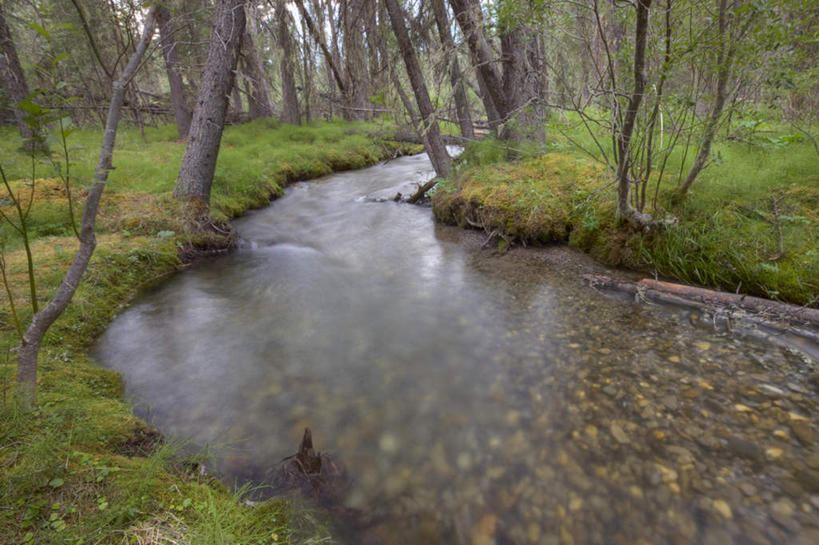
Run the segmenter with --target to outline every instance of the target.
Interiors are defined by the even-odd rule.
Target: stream
[[[229,483],[264,482],[281,460],[295,452],[305,427],[311,427],[317,450],[330,452],[350,476],[344,506],[366,513],[374,522],[366,531],[338,528],[342,543],[505,545],[512,544],[819,544],[819,448],[817,444],[818,362],[799,351],[717,331],[692,311],[644,304],[596,291],[580,282],[580,273],[602,268],[564,248],[514,249],[503,255],[482,246],[485,235],[436,224],[429,209],[388,201],[398,190],[406,194],[432,170],[424,154],[290,186],[282,199],[235,222],[243,243],[235,253],[189,269],[146,293],[112,323],[93,352],[98,362],[121,373],[136,413],[170,437],[181,437],[215,452],[215,469]]]

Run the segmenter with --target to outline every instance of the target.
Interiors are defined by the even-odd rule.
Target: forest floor
[[[438,185],[432,198],[433,212],[442,222],[480,229],[498,236],[500,245],[565,243],[584,251],[604,263],[701,286],[770,298],[800,305],[816,306],[819,301],[819,157],[809,142],[792,142],[781,136],[745,141],[722,141],[714,146],[711,165],[703,171],[685,199],[675,199],[676,178],[683,158],[671,156],[664,179],[657,189],[656,178],[649,180],[646,211],[662,219],[673,219],[673,223],[646,232],[629,230],[617,222],[613,176],[605,165],[557,134],[547,134],[548,151],[515,149],[493,139],[473,143],[456,162],[453,176]]]
[[[0,390],[0,534],[11,543],[224,543],[286,543],[296,535],[301,543],[322,540],[326,529],[311,511],[290,509],[284,500],[266,502],[249,509],[242,503],[246,488],[232,493],[181,455],[185,445],[161,443],[159,436],[133,415],[123,398],[121,376],[96,366],[87,355],[90,346],[118,311],[130,302],[139,291],[184,267],[179,252],[191,241],[180,221],[180,210],[171,195],[184,148],[172,126],[146,130],[145,140],[137,129],[120,130],[111,173],[98,220],[99,245],[86,276],[66,314],[52,327],[40,356],[39,407],[35,412],[20,412],[13,400],[15,383],[14,349],[18,343],[6,295],[0,313]],[[626,232],[617,224],[609,174],[603,165],[553,134],[548,151],[521,152],[491,139],[472,144],[457,162],[452,177],[440,184],[432,198],[435,215],[445,222],[481,228],[500,237],[501,245],[567,243],[603,262],[700,285],[804,304],[815,303],[819,288],[819,160],[808,143],[723,141],[714,147],[717,160],[701,176],[686,199],[673,203],[673,175],[658,188],[660,215],[676,217],[677,223],[650,233]],[[336,123],[304,127],[281,126],[271,121],[259,121],[226,129],[213,186],[212,213],[223,221],[265,204],[289,182],[366,166],[401,153],[421,150],[350,133],[351,125]],[[68,211],[68,195],[53,166],[16,151],[17,139],[11,129],[0,130],[0,162],[14,190],[31,202],[28,218],[40,302],[50,299],[77,247]],[[2,256],[21,321],[26,324],[31,315],[24,247],[6,223],[2,229]],[[100,132],[79,130],[70,137],[72,192],[80,197],[97,161]],[[75,198],[75,216],[80,215],[82,198]],[[8,202],[0,202],[2,212],[10,212]],[[680,168],[671,160],[669,172]]]
[[[3,292],[0,318],[0,482],[0,541],[7,543],[246,543],[261,544],[322,541],[328,530],[309,510],[290,509],[285,500],[273,500],[247,508],[244,503],[245,488],[234,492],[198,469],[203,460],[184,458],[184,445],[168,443],[134,415],[124,399],[120,375],[94,365],[87,350],[113,317],[144,288],[184,267],[179,255],[190,239],[180,221],[179,207],[171,196],[185,144],[176,140],[175,126],[147,129],[144,140],[137,129],[122,129],[118,136],[114,164],[98,217],[98,246],[88,270],[68,310],[51,329],[40,352],[38,408],[32,412],[22,412],[14,401],[15,381],[14,350],[18,342],[7,295]],[[216,219],[227,219],[268,203],[290,182],[363,167],[402,153],[419,152],[419,147],[387,142],[347,131],[351,127],[371,130],[375,126],[325,123],[307,127],[284,126],[265,120],[225,129],[212,192],[212,212]],[[70,220],[67,190],[48,160],[31,158],[16,150],[19,141],[10,129],[0,131],[0,161],[12,188],[29,206],[27,223],[32,240],[38,301],[45,305],[56,289],[78,246]],[[24,246],[5,220],[2,227],[2,257],[9,284],[22,324],[30,320],[31,308]],[[96,163],[101,132],[81,129],[70,136],[72,190],[77,223],[81,213],[82,195]],[[7,199],[0,206],[4,214],[15,216]]]

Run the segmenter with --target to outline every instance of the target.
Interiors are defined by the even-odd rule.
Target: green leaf
[[[49,481],[48,485],[53,488],[58,488],[64,485],[64,480],[61,478],[57,477]]]
[[[51,36],[46,29],[41,26],[34,23],[29,23],[29,26],[33,29],[40,33],[45,39],[50,41],[51,40]]]
[[[174,233],[176,232],[169,230],[158,231],[157,236],[158,238],[165,239],[172,237],[176,234]]]

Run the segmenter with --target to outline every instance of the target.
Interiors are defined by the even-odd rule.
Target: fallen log
[[[816,310],[759,298],[722,292],[649,279],[644,279],[637,282],[623,282],[604,275],[587,274],[582,277],[590,286],[628,293],[639,299],[685,307],[708,313],[728,322],[746,323],[777,332],[784,332],[799,336],[819,344],[819,321]]]
[[[655,280],[646,278],[638,281],[639,286],[658,291],[696,300],[707,304],[733,306],[749,311],[761,314],[772,314],[793,321],[810,324],[819,327],[819,309],[801,307],[762,298],[740,294],[736,294],[725,292]]]

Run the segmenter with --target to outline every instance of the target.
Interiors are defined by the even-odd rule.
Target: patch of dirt
[[[157,450],[157,448],[163,444],[164,439],[161,433],[155,429],[146,425],[141,425],[133,430],[132,434],[122,442],[116,445],[113,450],[118,454],[129,457],[147,457]]]

